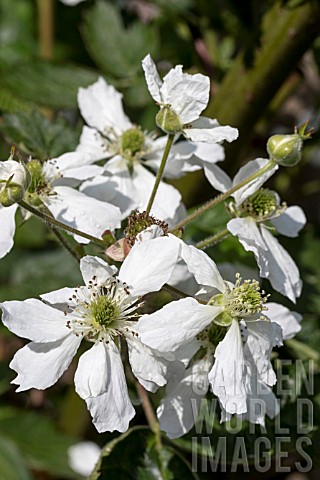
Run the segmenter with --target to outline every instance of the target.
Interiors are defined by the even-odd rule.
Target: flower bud
[[[289,167],[294,166],[300,162],[302,155],[303,139],[301,135],[297,133],[289,135],[283,135],[277,134],[270,137],[267,143],[267,149],[270,159],[281,165]]]
[[[174,134],[182,131],[182,125],[180,121],[179,116],[173,111],[169,105],[164,105],[160,110],[156,116],[156,125],[160,128],[166,133],[170,134]]]
[[[30,185],[31,179],[30,173],[26,167],[22,164],[10,159],[4,162],[0,162],[0,204],[5,207],[8,207],[22,200],[25,193]]]

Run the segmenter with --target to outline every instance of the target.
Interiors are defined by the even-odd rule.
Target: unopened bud
[[[302,157],[303,138],[300,134],[297,133],[289,135],[283,135],[277,134],[270,137],[267,143],[267,149],[270,159],[281,165],[289,167],[294,166],[299,163]]]
[[[22,200],[26,191],[30,185],[31,179],[30,173],[26,167],[22,164],[10,159],[4,162],[0,162],[0,204],[5,207],[8,207]]]
[[[165,132],[169,134],[174,134],[182,131],[182,125],[180,121],[179,116],[173,111],[169,105],[164,105],[160,110],[156,116],[156,125],[160,128]]]
[[[106,249],[105,253],[112,259],[116,261],[122,262],[126,257],[129,253],[131,249],[131,246],[130,246],[125,238],[122,238]]]

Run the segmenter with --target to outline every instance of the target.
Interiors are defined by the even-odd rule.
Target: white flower
[[[238,136],[238,130],[228,126],[221,127],[217,121],[215,120],[200,116],[201,112],[206,108],[209,100],[210,83],[209,78],[201,74],[190,75],[182,72],[182,66],[179,65],[169,71],[162,81],[160,78],[155,65],[149,53],[143,60],[142,63],[148,88],[150,93],[153,98],[160,106],[160,110],[156,118],[158,126],[168,133],[182,133],[186,138],[196,142],[219,143],[225,140],[230,142],[235,140]]]
[[[22,302],[18,301],[5,302],[1,304],[3,312],[3,323],[14,333],[32,341],[16,353],[10,365],[18,374],[13,383],[19,386],[17,391],[23,391],[31,388],[44,389],[54,384],[69,366],[82,340],[86,338],[93,346],[80,357],[75,377],[76,392],[85,400],[93,418],[93,422],[99,432],[117,430],[122,432],[127,430],[129,422],[135,413],[129,398],[119,349],[121,338],[126,338],[132,371],[142,385],[153,391],[158,387],[165,384],[166,363],[154,355],[150,348],[142,344],[136,329],[136,311],[141,304],[141,296],[152,291],[158,291],[170,277],[179,253],[179,245],[170,238],[155,240],[134,246],[115,277],[116,268],[109,265],[97,257],[84,257],[81,261],[81,270],[86,285],[75,289],[66,288],[43,295],[42,300],[30,299]]]
[[[74,6],[86,0],[59,0],[63,3],[69,6]]]
[[[281,330],[278,325],[261,316],[261,312],[265,310],[263,297],[257,281],[246,281],[242,284],[239,276],[235,285],[224,283],[213,261],[203,251],[199,255],[196,249],[186,246],[181,254],[199,284],[205,285],[211,289],[213,294],[208,304],[201,304],[193,298],[186,298],[172,302],[153,314],[142,316],[137,325],[137,329],[143,342],[165,355],[169,352],[174,352],[196,338],[204,344],[209,350],[215,348],[215,362],[208,375],[213,393],[217,395],[222,406],[228,413],[245,413],[247,409],[247,398],[245,356],[239,323],[240,320],[244,320],[248,330],[246,345],[251,354],[261,381],[272,386],[276,380],[270,361],[270,354],[273,347],[281,343]]]
[[[93,470],[101,454],[101,449],[96,443],[89,441],[83,441],[71,446],[68,450],[69,464],[72,469],[77,473],[85,477],[89,476]]]
[[[291,257],[272,234],[266,222],[270,223],[279,233],[291,237],[296,237],[307,221],[301,208],[297,206],[286,207],[280,204],[280,199],[276,193],[266,190],[259,190],[265,181],[279,168],[277,164],[271,169],[264,173],[257,178],[238,190],[233,194],[234,202],[230,213],[239,218],[234,218],[228,222],[227,227],[230,232],[237,237],[246,250],[254,253],[260,272],[260,276],[269,280],[274,289],[285,295],[293,302],[301,295],[302,284],[297,266]],[[240,169],[232,181],[225,176],[220,178],[220,185],[213,178],[212,185],[221,191],[226,191],[266,166],[270,160],[259,158],[250,162]],[[207,176],[209,182],[211,177]]]
[[[74,180],[80,181],[100,172],[103,168],[93,165],[87,165],[88,160],[84,155],[74,152],[65,154],[58,158],[46,161],[42,164],[37,160],[31,160],[26,164],[32,178],[31,184],[23,197],[27,202],[38,207],[44,204],[58,221],[92,235],[100,238],[105,230],[113,230],[121,225],[121,214],[119,208],[110,204],[90,197],[67,185]],[[13,205],[7,208],[0,207],[1,230],[0,235],[0,258],[4,257],[12,248],[15,229],[15,213],[18,205]],[[75,239],[82,243],[89,243],[88,239],[75,235]],[[30,214],[23,211],[27,219]],[[73,169],[77,165],[76,173]]]
[[[282,305],[272,302],[267,302],[267,314],[270,319],[274,322],[278,323],[282,330],[283,336],[283,340],[291,339],[302,329],[300,324],[302,317],[298,312],[291,311],[286,307]]]
[[[162,154],[165,146],[165,138],[154,139],[152,135],[148,134],[132,123],[123,111],[122,96],[113,86],[107,84],[101,76],[98,81],[87,88],[79,88],[78,101],[80,110],[83,117],[89,126],[84,126],[77,151],[87,156],[93,161],[109,159],[105,164],[103,173],[84,183],[81,190],[91,196],[104,201],[109,201],[119,206],[125,218],[134,207],[143,211],[146,207],[156,178],[146,167],[157,168],[157,162]],[[163,219],[172,219],[181,203],[181,194],[173,187],[161,181],[151,214]],[[186,146],[176,144],[170,157],[177,155],[181,157],[183,167],[183,160],[192,156],[195,147],[186,148]]]

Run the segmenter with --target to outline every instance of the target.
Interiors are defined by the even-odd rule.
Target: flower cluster
[[[175,66],[162,80],[149,54],[142,62],[148,89],[159,109],[154,122],[166,135],[145,131],[129,119],[123,110],[121,94],[101,77],[90,87],[79,89],[78,102],[85,124],[76,151],[43,162],[31,157],[24,163],[13,158],[0,163],[0,257],[4,257],[13,247],[16,209],[20,208],[25,219],[35,213],[55,229],[63,228],[80,243],[96,242],[100,248],[96,256],[83,254],[79,260],[84,284],[74,288],[68,287],[23,301],[6,301],[1,304],[3,324],[13,333],[30,341],[15,354],[10,366],[18,375],[13,381],[19,392],[33,388],[45,389],[55,384],[77,356],[77,351],[82,344],[74,379],[76,391],[86,403],[97,431],[126,431],[135,412],[128,390],[126,376],[129,367],[137,382],[151,393],[166,385],[166,391],[157,410],[160,427],[172,438],[183,436],[195,423],[192,401],[199,404],[209,390],[218,398],[222,421],[228,421],[232,415],[240,415],[254,423],[264,424],[265,415],[273,418],[280,408],[272,390],[276,377],[271,361],[271,351],[299,331],[301,317],[280,304],[270,303],[258,280],[244,278],[235,270],[233,280],[223,278],[214,260],[202,250],[183,241],[183,227],[203,210],[188,217],[178,190],[164,181],[202,168],[208,180],[222,195],[203,207],[207,209],[225,199],[230,218],[225,228],[256,258],[261,277],[268,279],[273,288],[294,302],[300,296],[302,284],[297,266],[273,233],[296,237],[306,221],[302,208],[281,203],[277,193],[263,186],[282,164],[294,164],[301,155],[303,135],[277,136],[268,144],[269,158],[256,158],[242,167],[232,180],[216,163],[224,159],[223,141],[236,141],[238,130],[229,126],[220,126],[217,120],[201,116],[209,101],[210,80],[202,74],[191,75],[183,72],[182,66]],[[151,292],[158,292],[163,289],[178,297],[165,304],[149,302]],[[251,405],[258,398],[264,406],[257,412]],[[120,267],[112,264],[113,259],[122,262]],[[70,5],[78,2],[63,0]],[[190,287],[180,287],[190,281]]]

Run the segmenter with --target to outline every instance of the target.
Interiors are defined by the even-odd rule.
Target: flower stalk
[[[146,210],[147,215],[149,215],[156,195],[159,186],[164,170],[169,154],[171,148],[173,143],[174,138],[174,134],[169,134],[159,169],[157,173],[154,186],[150,196]]]
[[[275,167],[276,163],[271,159],[267,164],[258,171],[254,173],[225,192],[219,195],[206,203],[172,228],[170,232],[175,233],[211,208],[216,206],[225,200],[234,193],[241,188],[245,186],[258,178],[263,174]]]
[[[96,244],[104,248],[107,247],[103,240],[86,233],[78,230],[63,223],[50,216],[45,213],[38,210],[22,200],[18,204],[23,208],[33,214],[37,216],[50,225],[60,228],[70,233],[75,234],[87,239]]]
[[[205,249],[210,246],[218,243],[231,234],[227,228],[223,230],[222,230],[214,235],[211,236],[199,242],[195,245],[198,249]]]

